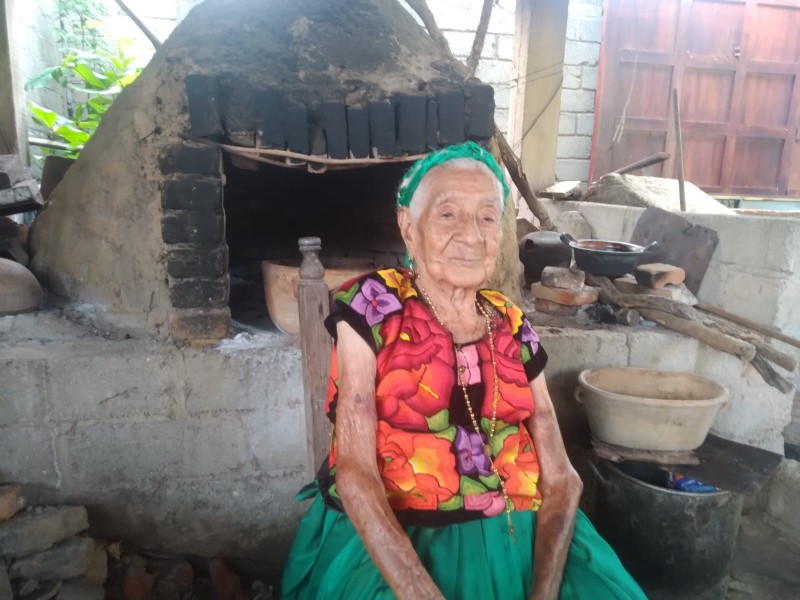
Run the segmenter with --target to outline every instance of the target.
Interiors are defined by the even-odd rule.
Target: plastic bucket
[[[596,528],[617,553],[622,563],[641,586],[651,600],[693,599],[700,600],[723,600],[726,595],[730,565],[738,532],[742,506],[742,496],[730,492],[692,493],[671,490],[661,485],[663,471],[655,465],[633,462],[615,464],[601,460],[596,471],[598,482],[595,518]]]

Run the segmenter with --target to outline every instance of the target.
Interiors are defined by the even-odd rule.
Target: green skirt
[[[447,600],[479,598],[483,600],[525,600],[530,595],[536,512],[512,512],[517,544],[509,535],[506,515],[435,528],[409,525],[405,529],[423,564]],[[327,508],[318,493],[301,522],[283,575],[281,597],[285,600],[346,600],[391,599],[394,595],[368,554],[360,538],[346,515]],[[578,512],[559,598],[572,600],[645,599],[644,593],[620,563],[615,553],[600,536],[583,513]]]

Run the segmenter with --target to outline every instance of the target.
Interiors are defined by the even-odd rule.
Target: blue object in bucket
[[[678,473],[670,472],[669,471],[667,479],[667,487],[674,490],[695,493],[707,493],[719,491],[716,487],[706,484],[685,476]]]

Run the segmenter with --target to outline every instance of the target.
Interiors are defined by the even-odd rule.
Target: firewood
[[[723,318],[767,336],[778,340],[790,345],[800,348],[800,340],[789,336],[772,328],[761,325],[743,317],[738,316],[712,305],[706,303],[700,302],[697,306],[700,310]]]
[[[641,307],[637,309],[642,317],[655,322],[666,328],[695,338],[714,348],[732,355],[750,363],[756,355],[756,348],[751,343],[742,341],[705,326],[696,321],[679,317],[663,311]]]
[[[765,382],[774,387],[783,393],[788,393],[794,390],[794,384],[790,381],[779,375],[761,353],[757,352],[751,363],[756,370],[760,373]]]

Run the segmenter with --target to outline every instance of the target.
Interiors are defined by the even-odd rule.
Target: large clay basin
[[[297,292],[299,284],[299,262],[279,260],[266,260],[261,263],[267,310],[272,321],[281,331],[289,335],[298,336],[300,331]],[[325,270],[325,280],[330,290],[334,290],[350,279],[378,268],[372,262],[362,259],[354,259],[339,257],[322,259]]]
[[[710,379],[689,373],[630,368],[600,368],[583,370],[579,376],[580,387],[575,390],[576,399],[585,405],[592,435],[602,442],[630,448],[663,451],[686,451],[695,449],[702,444],[718,411],[728,401],[728,391],[724,386]]]

